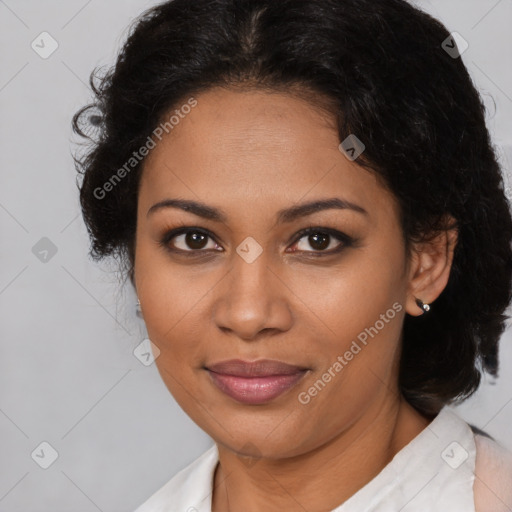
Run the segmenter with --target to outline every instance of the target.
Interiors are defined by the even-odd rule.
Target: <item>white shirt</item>
[[[512,454],[491,439],[478,434],[474,434],[469,425],[448,407],[444,407],[429,425],[396,454],[380,473],[331,512],[512,512]],[[218,450],[216,444],[175,476],[138,508],[135,512],[211,512],[211,504],[214,473],[218,462]]]

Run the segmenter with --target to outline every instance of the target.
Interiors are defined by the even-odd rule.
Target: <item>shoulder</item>
[[[474,489],[475,507],[475,512],[509,512],[512,508],[512,453],[491,438],[478,433],[474,435],[475,440],[476,450]]]
[[[210,512],[211,498],[214,474],[218,460],[218,446],[214,445],[179,472],[145,502],[137,508],[135,512],[168,512],[173,509],[182,511],[193,510],[197,512]]]

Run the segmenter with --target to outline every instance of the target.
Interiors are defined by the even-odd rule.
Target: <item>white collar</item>
[[[475,512],[474,506],[473,489],[476,451],[474,437],[469,425],[448,407],[444,407],[429,425],[394,456],[378,475],[332,512],[409,512],[447,510],[451,512]],[[211,504],[214,473],[218,462],[218,448],[214,445],[177,474],[134,512],[211,512]]]

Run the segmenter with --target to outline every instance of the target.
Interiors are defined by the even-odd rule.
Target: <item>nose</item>
[[[213,319],[219,329],[246,341],[254,341],[271,334],[275,334],[289,330],[292,324],[293,318],[291,311],[290,296],[291,292],[282,279],[269,265],[267,258],[262,254],[254,261],[249,263],[237,255],[234,256],[230,272],[222,282],[222,286],[215,289],[215,295],[213,310]]]

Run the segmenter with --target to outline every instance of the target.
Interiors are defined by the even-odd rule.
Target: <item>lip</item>
[[[248,362],[238,359],[234,359],[213,364],[206,367],[211,379],[215,386],[227,395],[241,403],[254,405],[266,403],[276,398],[294,386],[302,379],[309,369],[289,364],[279,361],[266,359],[252,362]]]

